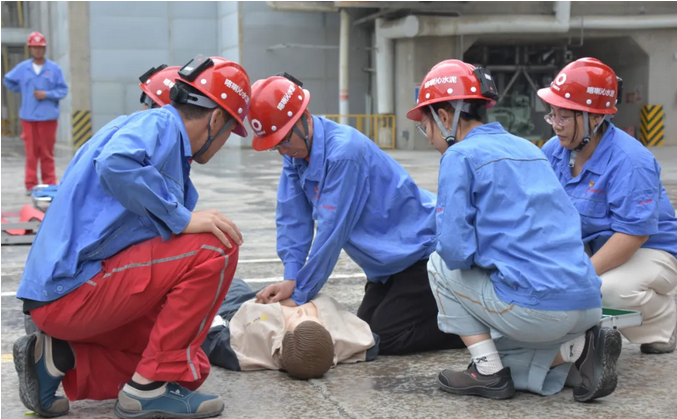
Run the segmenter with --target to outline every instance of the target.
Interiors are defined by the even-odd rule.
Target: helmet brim
[[[609,109],[599,109],[578,104],[568,99],[562,97],[555,93],[548,87],[547,88],[538,89],[537,95],[545,102],[550,105],[569,110],[585,112],[596,114],[614,114],[618,111],[615,105]]]

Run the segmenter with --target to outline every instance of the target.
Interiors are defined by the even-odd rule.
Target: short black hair
[[[173,100],[172,99],[171,105],[175,108],[188,120],[193,120],[202,118],[217,108],[207,108],[186,103],[179,103]],[[176,84],[191,94],[203,96],[205,95],[194,87],[177,79]],[[221,108],[224,112],[227,121],[231,118],[230,114]]]
[[[461,111],[460,118],[466,121],[473,121],[473,120],[485,123],[486,121],[486,113],[488,101],[480,99],[468,99],[463,102],[469,104],[469,112]],[[441,109],[444,109],[453,115],[454,109],[450,102],[451,101],[443,101],[431,105],[436,113]],[[431,116],[431,112],[429,107],[425,107],[421,109],[425,115]]]

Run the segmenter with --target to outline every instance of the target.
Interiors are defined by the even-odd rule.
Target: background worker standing
[[[59,103],[68,93],[68,88],[61,69],[58,64],[45,58],[46,44],[46,38],[39,32],[32,32],[29,36],[27,42],[31,58],[20,63],[4,76],[4,85],[13,92],[20,92],[22,97],[22,104],[20,110],[20,116],[26,156],[25,177],[25,188],[28,196],[36,185],[41,184],[57,185],[54,160],[54,151],[59,113]],[[39,162],[42,181],[38,180],[37,171]]]

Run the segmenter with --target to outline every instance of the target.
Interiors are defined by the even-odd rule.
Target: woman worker
[[[616,75],[612,69],[595,58],[582,58],[567,65],[558,75],[549,88],[539,90],[538,95],[550,105],[551,111],[544,119],[552,125],[556,135],[542,148],[560,181],[580,215],[582,236],[596,272],[602,279],[603,307],[640,311],[642,315],[643,325],[621,329],[621,333],[631,342],[641,344],[642,353],[656,354],[672,352],[675,348],[677,335],[677,309],[674,296],[677,285],[677,221],[675,211],[661,182],[659,165],[651,152],[639,142],[612,124],[610,120],[617,111],[618,84]]]
[[[619,331],[598,326],[601,316],[601,282],[584,250],[575,209],[554,174],[547,160],[535,145],[505,131],[499,123],[482,124],[485,109],[495,103],[496,89],[490,75],[461,61],[448,59],[433,67],[422,83],[417,106],[408,113],[408,118],[420,122],[419,128],[441,154],[436,217],[438,244],[428,263],[429,279],[439,309],[438,326],[442,331],[459,335],[470,350],[472,361],[465,371],[443,370],[438,377],[440,388],[451,393],[500,399],[513,397],[516,389],[547,395],[561,391],[572,364],[579,370],[583,382],[574,388],[574,399],[586,402],[612,393],[616,386],[615,364],[622,348]]]

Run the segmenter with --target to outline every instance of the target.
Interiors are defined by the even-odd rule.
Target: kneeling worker
[[[278,253],[284,264],[284,282],[268,286],[257,295],[259,302],[301,305],[311,301],[327,281],[336,264],[342,249],[364,270],[368,280],[363,301],[357,313],[381,339],[379,351],[383,354],[404,354],[428,350],[458,348],[464,345],[457,336],[446,335],[437,329],[435,303],[427,278],[426,263],[436,244],[434,217],[436,200],[434,194],[419,188],[407,172],[372,141],[354,128],[313,115],[307,110],[311,94],[291,77],[276,76],[255,83],[249,120],[254,132],[253,148],[258,151],[277,150],[283,157],[283,167],[278,189],[276,215]]]
[[[446,60],[432,68],[422,83],[417,106],[407,114],[408,118],[420,122],[420,129],[441,154],[437,210],[438,245],[428,264],[431,286],[439,308],[439,328],[460,335],[468,347],[473,362],[465,371],[443,370],[438,377],[440,388],[451,393],[500,399],[513,397],[516,389],[548,395],[561,391],[570,368],[578,368],[583,382],[574,388],[574,399],[587,401],[606,396],[616,390],[615,364],[621,350],[621,337],[617,330],[598,327],[601,317],[601,282],[584,250],[576,211],[540,150],[530,142],[506,132],[499,123],[482,124],[486,109],[494,104],[497,93],[490,74],[458,60]]]
[[[66,395],[72,400],[117,398],[115,413],[121,418],[156,417],[211,417],[220,415],[225,405],[219,397],[194,392],[207,377],[211,366],[200,346],[213,319],[232,281],[242,237],[234,223],[216,210],[194,211],[198,196],[190,178],[191,162],[207,163],[224,144],[232,132],[246,136],[243,121],[248,109],[250,90],[248,74],[238,65],[223,59],[198,56],[179,71],[179,78],[171,91],[172,105],[133,114],[113,129],[98,132],[72,160],[32,246],[17,295],[41,331],[21,338],[14,345],[14,364],[19,375],[20,397],[25,406],[43,416],[54,417],[68,413],[69,401],[54,394],[62,381]]]

